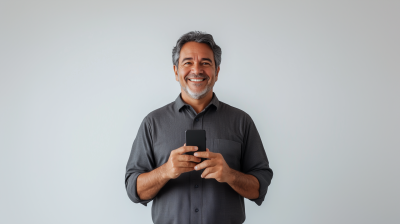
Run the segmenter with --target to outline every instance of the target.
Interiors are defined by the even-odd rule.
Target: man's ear
[[[173,64],[174,74],[175,72],[175,77],[176,81],[178,81],[179,83],[178,71],[177,67],[174,65]]]
[[[218,79],[218,75],[220,70],[220,66],[218,66],[215,77],[217,82]]]

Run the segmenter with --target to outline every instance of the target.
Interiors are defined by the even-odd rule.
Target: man
[[[148,114],[144,119],[135,138],[126,168],[125,185],[129,197],[133,202],[145,205],[153,199],[152,214],[153,222],[157,224],[200,224],[243,223],[245,219],[244,197],[260,205],[263,201],[273,175],[258,132],[250,116],[238,109],[219,101],[213,91],[213,87],[218,78],[221,60],[221,49],[214,41],[210,34],[195,31],[187,33],[180,38],[173,50],[173,59],[175,78],[181,85],[181,93],[175,101]],[[205,152],[197,152],[197,147],[185,145],[185,130],[201,129],[206,131],[206,142],[207,148]],[[186,152],[195,152],[194,155],[187,155]],[[202,157],[208,159],[200,163]]]

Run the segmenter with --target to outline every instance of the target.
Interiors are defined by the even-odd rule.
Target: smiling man
[[[133,202],[145,205],[153,199],[152,218],[155,224],[200,224],[243,223],[245,220],[244,197],[259,205],[263,202],[273,175],[259,135],[254,123],[248,114],[218,100],[217,96],[213,92],[213,87],[218,78],[221,60],[221,49],[214,41],[212,35],[197,31],[187,33],[180,38],[173,50],[172,57],[174,66],[175,78],[180,84],[181,92],[175,101],[148,114],[143,120],[133,144],[128,162],[126,167],[125,184],[128,195]],[[198,147],[185,145],[185,130],[206,130],[207,148],[205,152],[196,152]],[[195,152],[194,155],[187,155],[186,152]],[[208,158],[202,162],[201,158]]]

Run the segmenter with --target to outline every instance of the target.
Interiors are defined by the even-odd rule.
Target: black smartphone
[[[205,130],[187,130],[185,131],[186,139],[186,146],[197,146],[198,148],[197,152],[198,151],[206,151],[206,134]],[[185,154],[192,155],[195,153],[193,152],[188,152]],[[202,162],[207,159],[204,158],[201,158],[201,162]]]

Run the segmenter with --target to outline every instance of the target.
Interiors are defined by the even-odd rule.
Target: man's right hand
[[[183,173],[193,171],[195,166],[200,162],[201,162],[201,159],[192,155],[183,155],[184,153],[189,152],[193,152],[198,150],[198,147],[194,146],[186,146],[186,144],[183,144],[185,145],[177,149],[171,151],[170,156],[168,160],[163,166],[163,174],[169,179],[174,179],[178,177]]]

